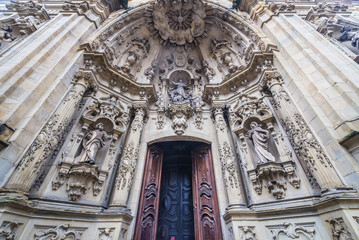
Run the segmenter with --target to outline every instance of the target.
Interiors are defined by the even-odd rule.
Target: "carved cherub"
[[[11,33],[13,29],[12,28],[10,25],[6,24],[2,26],[1,25],[0,34],[0,47],[2,42],[10,42],[14,41],[14,38]]]

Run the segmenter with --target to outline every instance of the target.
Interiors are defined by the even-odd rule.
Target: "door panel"
[[[154,240],[156,236],[157,223],[160,187],[162,164],[163,154],[161,150],[155,146],[150,146],[147,153],[147,157],[145,166],[143,182],[142,186],[141,195],[137,217],[135,234],[134,239],[137,240]]]
[[[186,165],[179,165],[178,162],[184,163],[183,159],[173,163],[168,163],[165,158],[164,163],[161,184],[160,211],[159,216],[157,236],[157,240],[168,240],[172,238],[180,240],[184,239],[193,240],[194,238],[194,229],[193,208],[192,191],[190,158],[188,160]]]
[[[162,168],[163,154],[162,150],[155,146],[150,146],[148,150],[138,211],[134,236],[134,240],[170,240],[172,236],[176,240],[182,239],[189,240],[222,240],[221,224],[220,219],[212,159],[211,151],[209,146],[205,145],[192,151],[192,160],[187,154],[186,161],[182,160],[170,161],[164,161],[164,165]],[[166,157],[172,153],[166,150]]]
[[[194,211],[195,227],[196,239],[215,240],[222,240],[220,216],[217,197],[211,152],[209,146],[205,146],[198,148],[192,152],[193,170],[193,191]]]

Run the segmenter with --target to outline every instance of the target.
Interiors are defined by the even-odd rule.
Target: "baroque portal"
[[[358,56],[359,32],[358,6],[351,2],[317,1],[296,2],[244,0],[240,1],[175,0],[135,1],[118,0],[92,1],[10,0],[0,4],[0,138],[0,239],[38,240],[83,239],[95,240],[166,239],[224,240],[287,239],[358,239],[359,205],[358,189],[359,169],[359,109]]]

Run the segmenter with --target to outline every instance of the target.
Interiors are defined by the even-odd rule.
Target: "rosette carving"
[[[171,44],[183,45],[187,43],[193,43],[197,45],[199,44],[201,38],[206,33],[208,26],[206,19],[208,15],[205,4],[200,0],[192,0],[166,1],[158,0],[147,9],[147,15],[149,19],[151,32],[159,37],[164,45]]]

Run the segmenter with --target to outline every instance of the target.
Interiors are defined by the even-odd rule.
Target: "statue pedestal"
[[[263,185],[265,185],[269,192],[277,199],[283,199],[285,195],[285,191],[287,190],[287,181],[296,188],[300,188],[300,179],[296,176],[295,169],[295,163],[291,161],[282,163],[276,162],[269,162],[262,164],[257,165],[256,169],[250,170],[248,172],[249,177],[253,185],[255,191],[260,195],[262,192]]]
[[[57,191],[66,181],[66,190],[68,193],[68,198],[72,201],[76,201],[80,199],[83,194],[86,194],[89,189],[92,188],[93,196],[97,196],[102,190],[102,185],[108,176],[108,172],[102,171],[98,169],[98,166],[94,165],[90,165],[85,163],[75,164],[65,162],[61,162],[59,165],[58,176],[55,181],[52,182],[52,189]]]
[[[181,135],[184,133],[188,126],[187,121],[193,114],[193,109],[189,103],[178,104],[174,103],[170,103],[168,108],[167,109],[167,115],[171,118],[173,122],[171,126],[174,130],[177,135]]]

